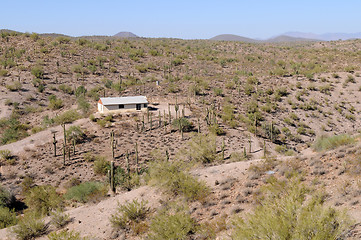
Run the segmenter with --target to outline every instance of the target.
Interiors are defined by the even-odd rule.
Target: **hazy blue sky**
[[[361,32],[361,0],[238,0],[207,0],[180,0],[176,1],[172,0],[164,1],[151,0],[147,1],[109,0],[96,1],[92,0],[1,0],[0,27],[25,32],[47,33],[52,32],[61,33],[73,36],[90,35],[113,35],[120,31],[129,31],[143,37],[168,37],[192,39],[200,39],[209,38],[219,34],[229,33],[254,38],[266,38],[290,31],[297,31],[318,33],[337,32],[344,32],[348,33]]]

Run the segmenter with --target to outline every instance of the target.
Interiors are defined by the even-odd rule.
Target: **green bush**
[[[5,187],[0,186],[0,207],[5,208],[3,207],[11,208],[15,201],[16,200],[14,196],[11,192],[4,188]]]
[[[57,228],[61,228],[67,224],[70,220],[69,214],[66,214],[60,210],[58,210],[51,213],[51,221],[52,225],[56,227]]]
[[[59,100],[55,95],[50,95],[49,98],[49,107],[51,110],[55,110],[59,109],[63,107],[63,102],[60,98]]]
[[[210,132],[213,134],[218,136],[225,135],[226,133],[223,128],[220,127],[219,124],[211,124],[210,126],[209,124],[209,128],[208,126]]]
[[[15,210],[11,210],[5,207],[0,207],[0,229],[15,225],[17,222],[16,213],[13,211]]]
[[[66,131],[66,139],[70,141],[71,143],[73,140],[77,143],[81,143],[84,140],[86,136],[83,131],[79,126],[70,126]]]
[[[59,90],[61,90],[61,91],[70,95],[72,95],[74,93],[73,90],[69,85],[68,85],[63,84],[59,85]]]
[[[4,150],[0,150],[0,163],[3,165],[7,165],[7,164],[11,165],[15,163],[15,158],[11,152],[9,152],[11,151],[6,149]]]
[[[80,118],[81,117],[79,113],[75,110],[69,110],[60,115],[55,117],[53,120],[56,124],[71,123],[76,120]]]
[[[89,113],[91,105],[90,104],[86,99],[85,97],[81,96],[82,97],[78,97],[77,101],[78,109],[79,110],[85,115],[87,115]]]
[[[207,163],[211,163],[215,161],[217,156],[216,153],[216,139],[215,135],[210,134],[208,135],[199,134],[194,137],[188,142],[188,148],[186,152],[187,157],[192,160],[196,162],[200,162],[205,164]]]
[[[8,90],[13,91],[17,91],[21,90],[22,86],[22,85],[20,81],[16,81],[11,84],[7,84],[6,87]]]
[[[156,240],[173,239],[177,239],[181,240],[189,239],[189,235],[195,232],[195,221],[191,217],[188,211],[186,211],[183,207],[177,206],[176,207],[165,209],[159,212],[154,218],[151,222],[150,227],[150,232],[147,239]]]
[[[118,204],[118,206],[116,210],[116,213],[111,215],[110,220],[111,223],[114,228],[127,229],[128,229],[133,225],[145,220],[149,212],[149,208],[145,206],[147,205],[147,201],[143,200],[139,202],[137,199],[136,199],[131,202],[129,202],[123,205]]]
[[[245,219],[238,217],[233,221],[234,229],[232,239],[303,239],[338,239],[347,230],[351,223],[349,218],[344,214],[332,208],[323,205],[324,196],[314,194],[306,199],[306,194],[311,191],[304,186],[297,177],[295,177],[286,182],[279,181],[274,178],[269,181],[271,183],[265,189],[263,193],[263,198],[260,205],[255,209],[253,213],[246,215]]]
[[[34,66],[31,70],[31,74],[32,74],[37,78],[42,79],[44,74],[44,71],[42,67],[40,66]]]
[[[108,171],[109,169],[110,171],[110,162],[106,160],[107,159],[103,156],[96,156],[96,159],[94,160],[93,169],[95,174],[100,175],[106,175]]]
[[[172,123],[173,127],[177,129],[181,129],[179,128],[182,127],[183,132],[188,132],[192,130],[193,129],[193,125],[188,119],[184,117],[179,117],[181,118],[174,119]]]
[[[44,216],[49,215],[51,211],[55,210],[60,209],[63,207],[63,201],[62,197],[57,194],[55,188],[49,185],[45,185],[43,186],[36,186],[30,189],[27,193],[24,201],[27,206],[28,206],[28,211],[34,212],[37,216]]]
[[[170,193],[177,196],[182,196],[191,201],[197,200],[201,201],[205,199],[209,193],[209,189],[204,182],[198,180],[194,177],[185,171],[185,163],[176,162],[158,161],[151,164],[150,163],[148,176],[151,184],[155,184],[161,187]]]
[[[106,196],[108,188],[103,183],[97,182],[85,182],[73,187],[72,187],[68,189],[66,195],[65,193],[65,198],[68,200],[73,200],[79,202],[86,203],[86,202],[95,200],[96,201]]]
[[[16,226],[11,229],[12,233],[15,234],[16,238],[20,240],[27,240],[34,239],[44,234],[46,234],[45,233],[47,229],[47,225],[41,220],[37,219],[37,217],[33,214],[28,213],[30,214],[25,214],[24,216]]]
[[[323,135],[317,138],[314,144],[313,145],[313,149],[317,151],[329,150],[337,148],[337,147],[351,144],[355,143],[355,139],[352,137],[346,134],[340,134],[342,135],[329,136]]]

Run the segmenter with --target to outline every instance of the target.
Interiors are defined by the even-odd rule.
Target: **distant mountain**
[[[52,33],[40,33],[42,34],[38,34],[44,37],[54,37],[52,38],[61,37],[65,37],[70,38],[72,37],[64,34]]]
[[[259,40],[257,40],[240,36],[231,34],[223,34],[210,38],[210,40],[221,41],[234,41],[247,42],[252,43],[259,42]]]
[[[292,37],[301,38],[307,38],[320,40],[327,41],[341,40],[356,39],[361,39],[361,32],[357,33],[334,33],[316,34],[312,33],[294,32],[286,32],[288,33],[284,33],[284,35]]]
[[[114,37],[127,38],[138,38],[138,36],[130,32],[120,32],[116,34],[115,33]]]
[[[297,37],[293,37],[285,35],[282,35],[278,36],[264,41],[266,42],[272,43],[285,42],[307,42],[318,41],[320,40],[309,38]]]
[[[308,38],[294,37],[283,35],[278,36],[265,40],[259,40],[243,37],[237,35],[229,34],[221,34],[223,35],[218,35],[212,38],[209,39],[211,40],[224,41],[236,41],[252,43],[272,43],[291,42],[305,42],[314,41],[318,41],[320,40],[310,39]]]

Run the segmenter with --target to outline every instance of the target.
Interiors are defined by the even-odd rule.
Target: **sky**
[[[0,0],[2,10],[0,16],[0,29],[9,29],[22,32],[53,33],[60,33],[72,36],[97,35],[106,35],[110,36],[122,31],[131,32],[141,37],[159,37],[193,39],[207,39],[220,34],[234,34],[250,38],[265,39],[287,32],[294,31],[320,34],[334,32],[352,33],[361,32],[361,0],[221,0],[175,0],[138,0],[104,0],[100,1],[88,0]]]

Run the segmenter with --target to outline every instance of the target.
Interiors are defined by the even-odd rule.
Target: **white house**
[[[145,109],[147,109],[148,105],[147,97],[143,96],[130,96],[128,97],[114,97],[100,98],[98,102],[98,112],[102,113],[115,112],[120,112],[135,111]]]

